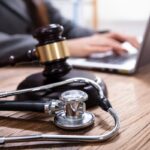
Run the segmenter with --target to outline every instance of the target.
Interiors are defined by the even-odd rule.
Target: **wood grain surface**
[[[50,149],[58,150],[56,149],[65,150],[104,150],[150,150],[150,66],[143,68],[139,73],[133,76],[126,76],[113,74],[109,74],[97,72],[92,72],[97,76],[102,78],[106,83],[108,88],[109,94],[109,98],[114,108],[115,108],[119,115],[121,123],[121,127],[117,136],[112,139],[108,141],[96,143],[70,143],[49,141],[37,142],[8,143],[4,145],[0,145],[0,150],[5,149],[15,150],[20,149],[37,149],[41,150]],[[42,133],[55,134],[66,134],[93,135],[97,135],[103,133],[112,128],[113,124],[112,118],[106,113],[97,107],[89,110],[95,114],[96,118],[95,124],[92,128],[79,131],[69,132],[71,131],[64,131],[54,126],[50,117],[45,114],[26,112],[11,112],[5,111],[0,112],[0,136],[14,136],[36,134]],[[17,86],[24,78],[33,73],[41,71],[43,69],[39,68],[23,67],[25,68],[6,68],[0,69],[0,91],[10,90],[14,90]],[[13,97],[8,98],[13,100]]]

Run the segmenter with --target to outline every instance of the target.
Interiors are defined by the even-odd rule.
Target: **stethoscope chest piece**
[[[86,111],[85,101],[87,100],[88,96],[85,92],[78,90],[70,90],[63,93],[62,93],[61,97],[60,97],[63,102],[64,100],[64,110],[61,111],[57,113],[54,119],[54,121],[55,125],[63,129],[75,130],[76,129],[82,129],[92,125],[94,122],[94,118],[95,118],[93,114],[89,112]]]

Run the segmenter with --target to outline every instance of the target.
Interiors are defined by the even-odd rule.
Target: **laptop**
[[[112,51],[110,51],[103,53],[94,53],[90,56],[87,58],[70,58],[68,61],[69,63],[75,67],[79,68],[90,69],[95,69],[97,70],[111,72],[125,74],[132,74],[136,73],[139,69],[140,68],[145,65],[150,64],[150,17],[145,31],[145,33],[143,39],[142,41],[141,39],[141,46],[139,50],[136,49],[127,42],[124,42],[122,46],[129,51],[128,52],[126,55],[120,56],[115,55]]]

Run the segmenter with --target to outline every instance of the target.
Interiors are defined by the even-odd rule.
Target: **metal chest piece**
[[[81,129],[89,126],[93,124],[94,122],[94,115],[91,113],[86,111],[85,101],[87,100],[88,96],[86,93],[80,90],[70,90],[63,93],[62,94],[60,98],[64,103],[64,110],[57,113],[54,119],[54,122],[56,125],[57,126],[64,129],[68,129],[72,130],[77,129]]]

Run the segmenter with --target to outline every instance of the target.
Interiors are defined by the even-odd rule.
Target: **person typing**
[[[139,43],[137,41],[135,37],[113,32],[111,32],[100,34],[96,31],[81,27],[75,24],[71,21],[62,16],[58,10],[54,7],[49,0],[12,0],[14,1],[6,0],[1,0],[0,3],[1,22],[0,23],[0,66],[4,66],[9,64],[10,56],[15,54],[17,60],[21,60],[24,55],[29,49],[33,49],[37,42],[37,41],[32,38],[32,33],[34,29],[46,25],[55,23],[64,26],[64,31],[63,36],[67,37],[67,44],[69,48],[71,56],[76,57],[85,57],[89,55],[94,52],[103,52],[111,49],[117,54],[121,54],[126,51],[121,45],[122,42],[127,41],[131,43],[134,47],[139,47]]]

